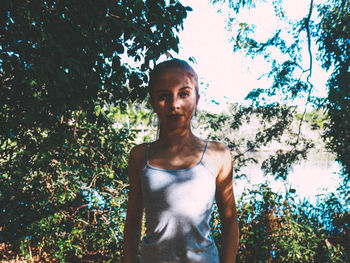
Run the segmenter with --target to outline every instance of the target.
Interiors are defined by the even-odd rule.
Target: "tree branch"
[[[309,73],[307,77],[307,83],[308,83],[310,87],[309,86],[308,96],[305,104],[305,108],[299,123],[297,138],[296,142],[295,143],[295,147],[298,143],[300,138],[301,131],[301,127],[304,120],[307,109],[306,109],[311,97],[311,93],[313,86],[310,80],[312,73],[312,59],[311,42],[310,23],[312,13],[313,9],[313,0],[311,0],[310,3],[309,12],[307,17],[305,21],[305,28],[307,35],[308,52],[309,56],[309,69],[303,72],[309,72]]]
[[[309,11],[308,15],[305,21],[305,27],[307,35],[308,50],[309,56],[309,74],[307,78],[307,82],[312,86],[310,82],[309,81],[310,76],[311,78],[312,72],[312,59],[311,42],[310,24],[310,22],[313,9],[313,0],[311,0],[310,4]]]

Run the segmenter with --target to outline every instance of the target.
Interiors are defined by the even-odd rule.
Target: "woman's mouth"
[[[167,118],[176,119],[181,117],[184,115],[178,114],[171,114],[167,116],[169,117]]]

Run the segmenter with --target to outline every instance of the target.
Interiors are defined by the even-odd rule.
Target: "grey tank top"
[[[152,166],[149,162],[149,150],[150,144],[147,144],[146,157],[147,162],[141,173],[141,182],[146,218],[146,235],[142,238],[141,253],[141,263],[219,263],[218,251],[213,240],[210,236],[210,231],[209,222],[215,195],[216,177],[205,165],[203,161],[208,144],[207,142],[200,161],[193,167],[185,169],[165,169]]]

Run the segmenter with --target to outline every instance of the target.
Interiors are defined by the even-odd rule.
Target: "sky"
[[[229,103],[242,103],[248,92],[257,87],[267,87],[267,80],[258,80],[259,76],[269,71],[269,65],[264,59],[259,57],[251,59],[240,53],[233,53],[233,44],[229,40],[234,34],[226,30],[227,8],[218,13],[219,5],[214,6],[207,0],[182,0],[181,4],[191,6],[193,11],[189,12],[184,24],[184,30],[179,34],[180,44],[179,54],[172,54],[176,57],[187,60],[191,57],[195,58],[196,63],[192,64],[199,76],[200,80],[201,99],[199,105],[199,109],[205,109],[214,112],[219,112],[225,109]],[[305,197],[314,203],[316,199],[316,194],[323,192],[323,188],[327,187],[329,191],[335,191],[339,181],[337,174],[340,168],[338,164],[333,161],[318,163],[305,162],[295,166],[289,177],[288,184],[295,188],[301,197]],[[242,12],[241,18],[256,25],[256,37],[260,40],[266,39],[269,33],[273,32],[277,22],[272,5],[268,4],[263,4],[251,12]],[[286,15],[293,19],[298,20],[302,19],[308,11],[309,1],[301,0],[283,0]],[[316,59],[313,63],[313,74],[311,80],[315,87],[315,95],[325,96],[327,91],[325,84],[329,74],[322,69]],[[285,183],[275,181],[271,178],[263,178],[261,170],[257,167],[252,167],[247,173],[250,177],[250,184],[256,184],[268,179],[273,190],[278,191],[285,188]],[[248,184],[242,184],[238,182],[235,186],[236,194],[240,194]],[[304,100],[294,102],[303,105]],[[309,62],[306,58],[304,62],[306,67]],[[312,47],[315,52],[315,44]],[[308,58],[306,52],[304,57]]]
[[[194,56],[196,63],[192,64],[199,76],[202,83],[200,86],[202,97],[199,105],[199,109],[204,108],[214,112],[218,112],[226,108],[227,104],[237,102],[242,103],[246,95],[253,89],[259,87],[266,87],[267,83],[267,79],[257,80],[261,75],[269,71],[269,64],[261,57],[257,57],[253,59],[247,57],[242,53],[237,52],[233,54],[233,44],[229,40],[235,34],[226,29],[226,22],[228,9],[218,4],[214,5],[207,0],[183,0],[181,4],[191,6],[193,11],[189,12],[184,24],[184,30],[179,34],[180,44],[180,53],[173,56],[187,60]],[[259,5],[256,9],[249,11],[242,11],[240,18],[256,25],[255,35],[257,39],[262,40],[266,39],[268,35],[274,32],[275,24],[278,22],[274,14],[273,6],[269,3]],[[287,16],[299,20],[307,14],[309,1],[301,0],[283,0]],[[325,96],[326,92],[325,84],[329,74],[322,70],[315,60],[312,80],[317,90],[317,95]],[[306,58],[305,64],[309,62]],[[303,104],[303,101],[297,102]],[[217,11],[221,8],[221,12]]]

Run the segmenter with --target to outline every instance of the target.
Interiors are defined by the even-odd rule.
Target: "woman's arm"
[[[141,150],[141,146],[135,146],[131,151],[129,159],[128,168],[129,184],[130,182],[129,191],[127,209],[127,214],[124,229],[124,244],[123,249],[124,259],[124,263],[137,263],[137,258],[138,250],[141,231],[141,227],[143,211],[143,204],[141,187],[140,178],[140,171],[141,173],[140,164],[140,156],[144,151]]]
[[[220,216],[222,228],[221,229],[222,255],[223,263],[232,263],[236,262],[236,258],[239,242],[239,233],[235,200],[234,197],[232,182],[233,171],[232,168],[232,161],[230,151],[225,147],[223,150],[223,163],[216,180],[216,200]]]

